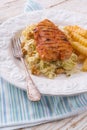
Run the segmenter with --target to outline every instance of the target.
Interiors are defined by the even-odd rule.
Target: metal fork
[[[41,95],[39,91],[35,85],[29,73],[24,59],[23,56],[21,49],[20,43],[21,43],[20,37],[17,41],[14,37],[14,39],[12,39],[12,50],[14,57],[19,58],[20,58],[20,59],[24,66],[26,75],[27,87],[27,95],[29,99],[29,100],[34,101],[39,101],[41,99]]]

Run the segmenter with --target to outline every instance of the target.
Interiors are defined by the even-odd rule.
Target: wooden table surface
[[[22,129],[19,130],[87,130],[87,112],[83,112],[85,113],[80,114],[77,116],[72,117],[67,119],[65,119],[58,121],[53,122],[45,124],[44,124],[30,128]],[[72,10],[78,12],[86,14],[87,12],[87,0],[81,0],[83,1],[77,0],[40,0],[36,0],[39,2],[46,8],[52,7],[55,6],[55,8],[60,9]],[[24,3],[25,5],[26,0],[0,0],[0,24],[4,22],[6,20],[12,17],[20,14],[23,13]]]

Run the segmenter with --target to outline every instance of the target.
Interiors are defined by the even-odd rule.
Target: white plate
[[[21,62],[13,58],[12,54],[11,53],[11,40],[13,37],[17,37],[20,31],[21,30],[26,26],[30,24],[36,23],[40,21],[45,18],[47,18],[51,20],[55,23],[59,25],[65,25],[72,24],[70,25],[76,24],[81,26],[87,28],[87,18],[85,15],[77,14],[73,12],[70,12],[62,10],[58,11],[52,9],[50,10],[39,11],[27,14],[23,14],[17,17],[11,19],[4,23],[0,28],[0,73],[2,77],[11,83],[20,88],[26,90],[26,85],[25,76]],[[73,74],[72,76],[67,78],[65,75],[60,75],[54,79],[51,79],[53,80],[44,77],[38,76],[40,77],[31,75],[33,80],[38,88],[42,94],[53,95],[72,95],[84,92],[87,92],[87,73],[85,73],[81,72],[77,74]]]

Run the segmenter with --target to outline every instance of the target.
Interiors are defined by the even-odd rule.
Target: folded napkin
[[[21,90],[4,80],[5,79],[0,78],[0,130],[9,130],[26,127],[29,127],[43,123],[61,119],[75,115],[83,111],[87,110],[87,94],[81,94],[77,96],[66,97],[54,96],[42,96],[41,101],[37,102],[32,102],[28,100],[26,92]],[[32,10],[42,9],[41,5],[32,0],[29,0],[27,4],[26,3],[25,11],[29,11],[28,12]]]

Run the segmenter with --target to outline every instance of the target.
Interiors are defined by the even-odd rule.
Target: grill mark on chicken
[[[67,59],[71,56],[72,52],[72,50],[73,50],[71,45],[67,39],[66,35],[59,29],[58,28],[58,27],[53,24],[55,23],[53,23],[47,19],[44,20],[38,24],[36,28],[34,30],[34,38],[36,42],[36,48],[39,54],[40,58],[46,61],[50,61],[63,60]]]

